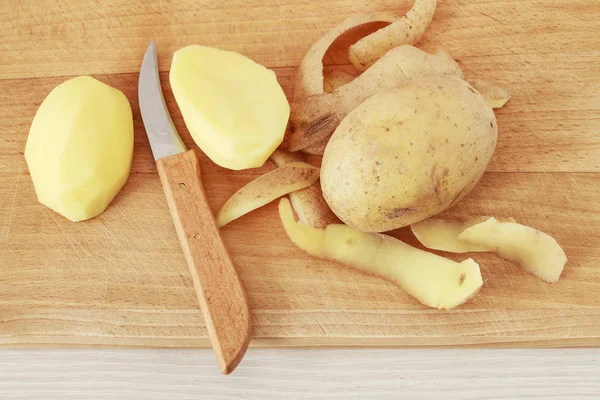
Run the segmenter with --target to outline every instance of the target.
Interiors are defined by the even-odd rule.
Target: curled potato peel
[[[415,0],[413,7],[403,16],[399,18],[388,26],[378,30],[367,36],[350,46],[349,51],[349,58],[353,65],[360,71],[365,71],[387,52],[395,47],[406,44],[414,44],[422,35],[428,27],[432,20],[436,9],[436,0]]]
[[[303,162],[291,162],[283,165],[279,168],[260,176],[240,189],[228,199],[216,215],[216,220],[219,227],[222,227],[232,221],[256,209],[261,207],[282,196],[291,192],[305,188],[314,183],[319,177],[319,168]]]
[[[349,18],[337,25],[312,45],[303,58],[296,73],[294,101],[310,96],[322,94],[324,90],[323,65],[323,57],[333,42],[340,36],[346,32],[358,26],[374,22],[392,22],[397,18],[395,14],[386,12],[381,12],[377,13],[373,13],[357,15]]]

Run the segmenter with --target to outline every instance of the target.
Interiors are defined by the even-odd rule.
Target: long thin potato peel
[[[336,261],[374,275],[380,276],[393,282],[424,305],[439,309],[451,309],[464,303],[476,294],[483,284],[479,266],[471,258],[460,263],[414,248],[390,236],[360,232],[342,224],[333,224],[324,229],[316,229],[294,219],[293,212],[288,199],[282,199],[279,204],[280,217],[287,234],[294,243],[309,254],[319,258]]]
[[[470,80],[469,83],[483,96],[490,107],[495,109],[503,107],[512,97],[511,93],[504,89],[482,80]]]
[[[413,7],[403,16],[388,26],[381,29],[361,39],[349,48],[349,56],[350,60],[355,67],[362,71],[366,70],[387,52],[393,48],[405,44],[414,44],[422,35],[428,27],[432,20],[436,9],[436,0],[415,0]]]
[[[319,177],[319,168],[303,162],[291,162],[279,168],[260,176],[243,187],[230,197],[217,214],[216,218],[218,226],[221,227],[238,218],[254,210],[263,206],[284,195],[307,187],[314,183]]]
[[[459,240],[475,245],[487,247],[505,259],[518,263],[525,270],[546,282],[553,283],[558,281],[566,263],[567,258],[563,250],[554,238],[542,232],[530,227],[513,222],[500,222],[492,217],[481,223],[472,226],[463,231],[458,237]]]

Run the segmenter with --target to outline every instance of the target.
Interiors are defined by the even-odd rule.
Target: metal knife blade
[[[156,48],[155,42],[153,40],[148,47],[143,59],[139,76],[138,87],[138,99],[142,118],[152,151],[155,160],[181,153],[186,151],[187,149],[176,130],[173,123],[165,103],[161,87],[158,70]]]

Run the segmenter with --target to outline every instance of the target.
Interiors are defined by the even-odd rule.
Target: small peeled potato
[[[500,222],[492,217],[481,223],[472,226],[463,231],[457,238],[462,241],[477,246],[487,247],[505,259],[518,263],[527,271],[533,275],[549,283],[553,283],[558,281],[566,263],[567,258],[563,250],[554,238],[536,229],[513,222]]]
[[[494,114],[481,95],[465,81],[452,76],[434,76],[408,81],[393,89],[374,95],[354,109],[339,125],[326,147],[321,168],[321,183],[324,197],[334,213],[347,225],[364,232],[384,232],[412,224],[439,213],[456,203],[473,189],[483,174],[494,152],[497,136],[497,126]]]
[[[187,127],[197,145],[218,165],[231,169],[237,170],[261,166],[279,145],[283,139],[290,111],[289,105],[282,89],[278,83],[274,72],[258,64],[241,54],[193,44],[180,50],[174,54],[169,77],[174,96],[180,109]]]
[[[243,187],[231,196],[222,207],[217,214],[216,219],[218,226],[221,227],[234,220],[254,210],[263,206],[284,195],[307,187],[314,183],[319,177],[319,168],[303,162],[293,162],[284,165],[277,169],[260,176]]]
[[[92,218],[102,213],[125,184],[131,168],[134,141],[132,112],[128,100],[122,92],[88,76],[81,76],[64,82],[53,89],[40,106],[32,122],[25,150],[25,157],[39,202],[74,222]]]
[[[282,199],[279,204],[279,214],[286,232],[294,244],[309,254],[319,258],[336,261],[365,272],[379,276],[389,280],[397,285],[424,305],[439,309],[451,309],[464,303],[475,295],[483,284],[479,266],[471,258],[460,263],[414,248],[393,237],[377,234],[360,232],[342,224],[333,224],[324,229],[317,229],[295,220],[288,199]]]

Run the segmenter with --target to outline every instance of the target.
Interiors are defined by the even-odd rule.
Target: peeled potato
[[[307,187],[314,183],[319,177],[319,168],[303,162],[288,163],[277,169],[260,176],[243,187],[230,197],[222,207],[217,214],[216,219],[218,226],[221,227],[255,209],[259,208],[284,195]]]
[[[333,224],[324,229],[317,229],[295,220],[288,199],[282,199],[279,204],[279,213],[286,232],[294,244],[315,257],[336,261],[369,273],[377,275],[392,281],[424,305],[439,309],[451,309],[464,303],[476,294],[483,284],[478,264],[471,259],[459,263],[412,247],[392,237],[385,235],[359,232],[343,224]]]
[[[282,89],[278,83],[274,72],[254,62],[241,54],[193,44],[180,50],[174,54],[169,77],[174,96],[180,109],[187,127],[197,145],[218,165],[231,169],[237,170],[261,166],[279,145],[283,139],[290,110],[289,105]]]
[[[463,231],[458,237],[458,239],[473,245],[486,247],[491,249],[505,259],[519,263],[521,267],[533,275],[550,283],[557,282],[568,259],[563,250],[554,238],[536,229],[513,222],[500,222],[492,217],[481,223],[472,226]]]
[[[133,123],[130,105],[123,93],[89,76],[81,76],[64,82],[52,90],[40,106],[33,120],[25,150],[25,156],[38,199],[43,204],[72,221],[80,221],[92,218],[102,213],[124,185],[129,175],[133,152]]]

